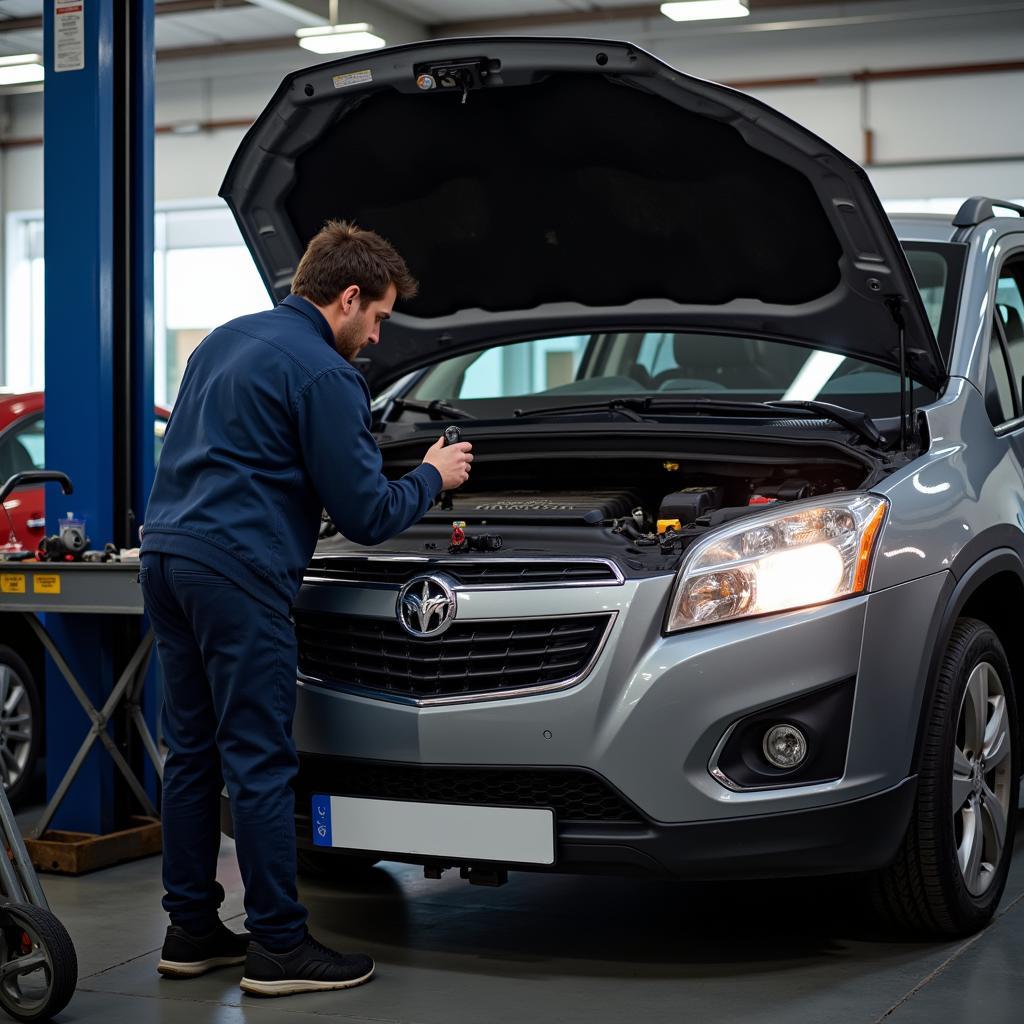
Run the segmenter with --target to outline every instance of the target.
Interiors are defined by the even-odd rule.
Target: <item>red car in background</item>
[[[0,618],[0,777],[11,801],[16,801],[34,776],[43,741],[44,658],[38,640],[20,616],[7,615]],[[17,472],[41,469],[66,469],[45,464],[44,397],[42,392],[0,394],[0,484]],[[19,547],[34,551],[45,534],[45,491],[43,486],[28,486],[15,490],[4,503],[7,514],[0,516],[0,544],[8,542],[12,530]],[[155,410],[154,434],[155,454],[158,459],[169,412],[157,406]],[[74,495],[67,497],[68,507],[58,511],[74,511]]]

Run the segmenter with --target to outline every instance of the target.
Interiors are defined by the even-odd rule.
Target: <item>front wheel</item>
[[[938,937],[967,935],[983,927],[992,919],[1005,885],[1013,848],[1020,771],[1017,738],[1017,709],[1012,676],[1002,645],[992,629],[976,619],[958,619],[944,654],[928,714],[921,753],[916,802],[909,827],[894,862],[872,879],[877,906],[889,919],[905,929]]]
[[[0,1005],[7,1014],[19,1021],[41,1021],[50,1019],[67,1005],[75,991],[78,970],[76,953],[69,935],[58,919],[49,911],[34,905],[10,902],[0,905]]]

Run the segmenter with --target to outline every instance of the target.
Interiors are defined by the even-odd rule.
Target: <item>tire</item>
[[[32,960],[35,965],[26,970],[8,973],[0,981],[0,1005],[7,1014],[19,1021],[46,1021],[65,1008],[74,993],[77,982],[78,969],[76,952],[66,929],[50,911],[30,904],[9,902],[0,905],[0,965],[8,969],[19,960]]]
[[[379,858],[322,850],[298,849],[297,854],[297,869],[300,876],[311,880],[324,881],[338,880],[343,881],[366,873],[379,862]]]
[[[1013,680],[1004,650],[992,628],[980,621],[963,617],[956,622],[943,656],[927,716],[920,759],[917,795],[909,827],[894,862],[870,880],[875,908],[902,930],[935,938],[965,936],[981,929],[992,919],[1005,885],[1013,850],[1020,767],[1017,708]]]
[[[34,778],[42,740],[42,720],[39,684],[23,659],[10,647],[0,645],[0,777],[9,800],[14,806]]]

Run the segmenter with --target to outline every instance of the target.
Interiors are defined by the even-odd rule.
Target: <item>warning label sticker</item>
[[[40,575],[33,576],[33,592],[39,594],[60,594],[61,590],[61,578],[57,575]]]
[[[82,70],[85,66],[85,50],[84,7],[86,0],[54,0],[55,7],[54,28],[54,71],[59,72]]]
[[[8,594],[24,594],[26,591],[26,578],[24,574],[0,574],[0,592]]]
[[[333,77],[333,84],[336,89],[340,89],[361,84],[367,84],[373,81],[372,71],[369,69],[337,75]]]

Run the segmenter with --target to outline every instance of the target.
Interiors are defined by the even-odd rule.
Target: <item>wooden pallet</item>
[[[126,861],[138,859],[161,853],[162,834],[159,820],[147,817],[132,817],[133,825],[126,829],[103,835],[49,829],[40,838],[26,838],[25,844],[36,871],[73,875],[80,875]]]

